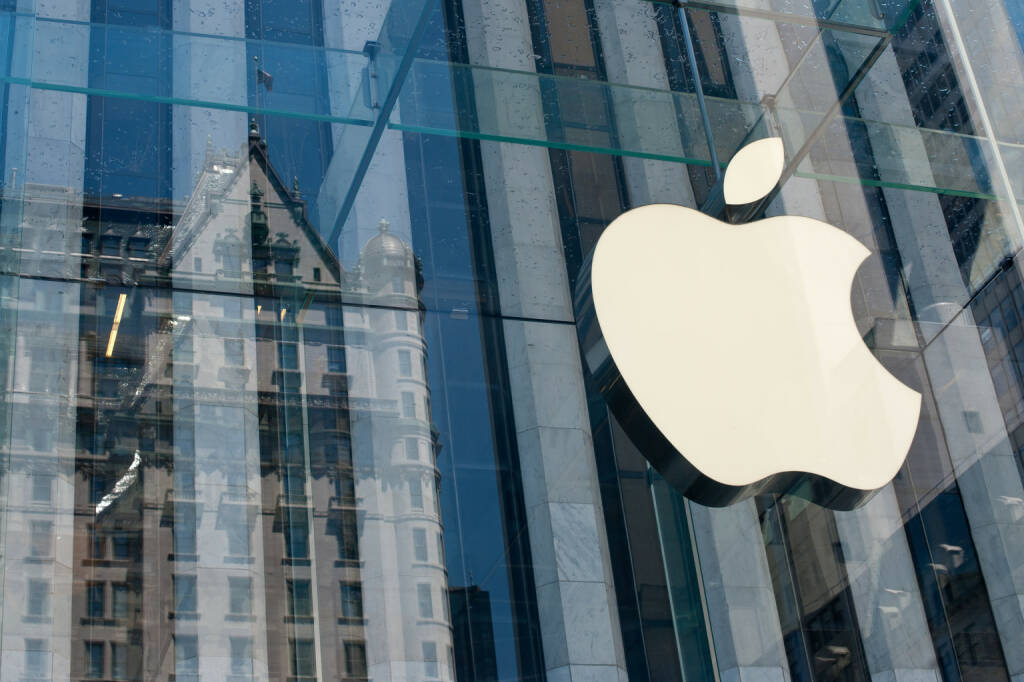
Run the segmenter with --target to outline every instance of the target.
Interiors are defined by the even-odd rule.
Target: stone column
[[[505,320],[504,328],[535,579],[542,630],[541,637],[549,681],[625,679],[624,660],[582,376],[563,255],[549,159],[545,149],[501,143],[483,143],[482,152],[502,314],[545,321]],[[477,64],[532,72],[534,55],[525,2],[485,0],[464,5],[471,60]],[[477,92],[478,108],[518,119],[518,126],[534,124],[537,136],[544,134],[539,86],[510,93],[483,88]]]
[[[596,0],[595,4],[605,68],[609,82],[665,90],[664,102],[670,104],[669,85],[653,4],[639,0],[623,1]],[[682,164],[624,156],[622,160],[631,204],[637,206],[653,203],[671,203],[694,207],[694,198],[686,166]],[[673,106],[654,111],[637,105],[627,96],[613,97],[616,129],[623,135],[623,129],[629,130],[628,135],[660,142],[665,153],[682,153],[682,134],[694,131],[680,131],[679,119]],[[699,121],[687,121],[690,125],[699,126]]]

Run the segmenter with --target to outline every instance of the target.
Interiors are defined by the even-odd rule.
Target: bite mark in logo
[[[857,330],[850,304],[851,285],[857,270],[871,252],[844,231],[814,219],[792,216],[773,217],[743,225],[731,225],[684,207],[668,204],[639,207],[620,216],[605,230],[583,267],[576,289],[577,329],[587,369],[630,439],[668,482],[694,501],[720,507],[763,492],[792,493],[835,509],[855,508],[892,479],[904,461],[917,428],[921,395],[892,376],[869,351]],[[728,204],[752,203],[771,192],[785,165],[781,139],[771,138],[752,143],[736,154],[727,171],[723,189]]]

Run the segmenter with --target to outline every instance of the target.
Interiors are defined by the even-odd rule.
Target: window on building
[[[395,311],[395,319],[396,329],[402,331],[408,331],[408,313],[405,311],[399,310],[401,311]]]
[[[243,615],[247,615],[251,614],[252,608],[252,582],[251,578],[245,577],[228,577],[229,595],[229,610],[231,614]]]
[[[85,677],[88,679],[103,679],[105,675],[104,646],[104,642],[87,642],[84,643],[85,649]]]
[[[25,639],[25,676],[31,679],[40,679],[49,678],[49,657],[48,644],[47,640],[41,639]]]
[[[192,635],[174,635],[175,676],[176,682],[186,681],[191,682],[197,678],[199,667],[198,637]]]
[[[415,528],[412,532],[414,556],[415,560],[421,562],[425,562],[428,560],[427,541],[426,530],[421,528]]]
[[[347,676],[354,677],[366,677],[367,673],[365,643],[361,641],[347,641],[344,643],[345,663],[345,670]]]
[[[444,543],[442,534],[439,531],[436,536],[437,544],[437,549],[438,563],[441,565],[445,565],[445,558]]]
[[[224,339],[225,361],[227,365],[239,367],[245,366],[244,342],[240,339]]]
[[[341,609],[343,618],[357,619],[361,619],[363,616],[362,592],[360,583],[356,582],[341,582]]]
[[[105,607],[105,583],[101,582],[88,582],[86,590],[87,605],[86,606],[87,617],[95,619],[100,619],[104,618],[106,614]]]
[[[338,536],[338,543],[339,559],[343,561],[355,561],[359,559],[358,546],[358,530],[356,517],[354,512],[348,511],[343,514],[337,530]]]
[[[52,393],[58,390],[60,377],[59,372],[62,356],[55,348],[36,348],[31,351],[31,358],[29,380],[29,390],[36,393]],[[36,447],[37,451],[49,448]]]
[[[114,235],[102,235],[100,240],[101,246],[101,251],[102,255],[113,256],[119,256],[120,254],[121,237]]]
[[[402,404],[402,416],[406,418],[416,418],[415,395],[411,392],[402,392],[401,396]]]
[[[201,257],[194,257],[194,273],[202,273],[203,269],[203,265]]]
[[[304,470],[299,466],[287,467],[284,471],[284,484],[285,492],[289,500],[294,501],[300,501],[305,499],[306,485],[306,478]],[[300,511],[295,511],[296,515],[300,514]]]
[[[222,256],[223,271],[229,275],[238,275],[241,271],[241,258],[238,252],[225,252]]]
[[[128,644],[111,642],[110,644],[111,676],[112,680],[128,680]]]
[[[312,616],[312,597],[311,582],[308,580],[302,580],[296,579],[287,582],[288,610],[289,615],[293,617],[308,617]]]
[[[30,545],[29,549],[31,557],[43,558],[52,556],[52,522],[35,520],[30,522]]]
[[[173,360],[178,363],[191,363],[194,359],[194,345],[192,335],[188,332],[175,335],[174,340]]]
[[[422,651],[424,663],[424,672],[427,678],[437,678],[439,675],[439,671],[436,642],[423,641],[422,644]]]
[[[398,350],[399,370],[400,376],[405,377],[412,377],[412,363],[410,350]]]
[[[287,513],[284,528],[286,556],[291,559],[305,559],[309,558],[308,522],[305,509],[299,508]]]
[[[102,499],[106,493],[107,489],[107,478],[104,472],[100,471],[93,471],[89,478],[89,498],[92,505],[98,504]]]
[[[52,498],[52,490],[54,478],[52,474],[41,472],[35,472],[32,477],[32,500],[36,502],[50,502]]]
[[[281,369],[290,370],[297,370],[299,366],[298,357],[298,348],[296,343],[287,343],[283,342],[278,344],[279,354],[279,365]]]
[[[146,258],[150,241],[148,238],[138,237],[131,237],[128,243],[130,256],[136,258]]]
[[[175,613],[197,613],[196,575],[175,575],[173,578],[173,590]]]
[[[111,586],[112,599],[111,604],[111,616],[116,619],[126,619],[130,617],[132,613],[132,599],[133,593],[130,585],[126,583],[113,583]]]
[[[249,637],[231,637],[229,641],[230,643],[230,666],[232,675],[242,675],[247,676],[252,674],[252,639]]]
[[[430,585],[425,583],[417,584],[418,610],[420,618],[428,619],[433,618],[433,607],[431,589]]]
[[[29,579],[27,586],[27,606],[26,611],[28,616],[39,618],[48,615],[49,609],[49,601],[50,585],[48,580],[38,579]]]
[[[315,653],[314,641],[311,639],[290,639],[292,676],[313,678],[316,674]]]
[[[405,445],[406,455],[408,460],[419,460],[419,448],[417,438],[405,438]]]
[[[347,361],[345,348],[341,346],[330,346],[327,348],[328,360],[328,371],[334,373],[347,373]]]
[[[90,537],[90,558],[95,559],[104,559],[106,555],[106,537],[101,530],[97,529],[94,525],[89,525],[88,529]]]
[[[137,545],[138,531],[128,531],[120,530],[115,532],[111,536],[112,552],[114,560],[129,560],[135,558]]]
[[[189,556],[194,555],[197,549],[197,518],[195,506],[187,503],[175,507],[174,512],[173,542],[175,555]]]
[[[226,533],[228,545],[228,554],[232,556],[238,556],[240,557],[249,556],[250,550],[250,540],[248,519],[244,508],[238,508],[238,514],[226,514]]]
[[[322,277],[321,272],[321,268],[317,267],[313,267],[313,278],[315,282],[320,282]]]
[[[423,498],[422,485],[419,478],[414,478],[409,480],[410,500],[410,508],[416,510],[423,510]]]
[[[289,276],[293,274],[294,268],[293,262],[288,260],[275,261],[275,274],[283,276]]]
[[[238,320],[242,319],[242,297],[231,297],[229,298],[224,298],[220,300],[224,313],[224,319]]]

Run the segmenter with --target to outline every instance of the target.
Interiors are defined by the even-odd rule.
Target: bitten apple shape
[[[762,492],[793,493],[836,509],[855,508],[894,477],[904,460],[917,428],[921,396],[891,375],[873,356],[859,335],[850,306],[851,283],[858,268],[870,252],[855,239],[829,224],[803,217],[775,217],[744,225],[731,225],[679,205],[649,205],[624,213],[604,231],[582,274],[577,290],[577,321],[586,366],[627,434],[663,477],[688,497],[705,504],[725,505]]]

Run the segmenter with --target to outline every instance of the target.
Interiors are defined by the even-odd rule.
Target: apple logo
[[[917,429],[921,395],[892,376],[867,349],[856,327],[849,299],[855,272],[871,252],[852,237],[834,226],[804,217],[774,217],[736,226],[678,205],[648,205],[627,212],[608,225],[580,272],[575,299],[577,330],[586,369],[628,436],[659,473],[682,494],[705,505],[723,506],[762,492],[790,493],[834,509],[854,509],[891,480],[902,465]],[[768,137],[748,145],[736,154],[725,173],[724,192],[727,204],[749,204],[767,195],[777,183],[785,164],[782,140]]]

